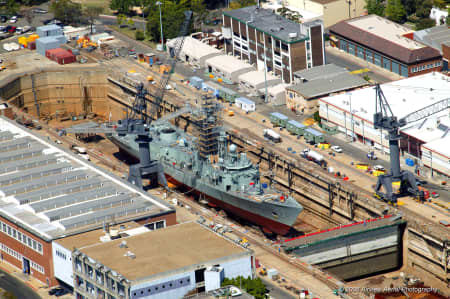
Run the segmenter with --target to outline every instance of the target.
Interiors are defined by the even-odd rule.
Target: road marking
[[[362,68],[364,69],[355,70],[350,72],[350,74],[357,74],[366,73],[370,71],[370,69],[366,68]]]

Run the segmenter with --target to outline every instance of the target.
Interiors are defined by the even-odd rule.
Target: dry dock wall
[[[350,280],[387,271],[401,267],[402,263],[402,234],[404,230],[405,223],[401,221],[366,230],[363,224],[359,231],[340,235],[311,242],[302,242],[291,247],[285,246],[285,250],[292,253],[308,263],[317,266],[331,273],[344,280]]]

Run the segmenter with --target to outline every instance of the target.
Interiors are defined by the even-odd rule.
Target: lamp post
[[[161,36],[161,45],[163,48],[164,44],[163,31],[162,20],[161,7],[162,3],[159,1],[157,1],[156,4],[157,5],[159,6],[160,20]]]

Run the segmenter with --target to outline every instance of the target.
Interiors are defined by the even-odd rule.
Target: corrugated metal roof
[[[342,67],[338,66],[334,64],[325,64],[327,65],[316,66],[312,68],[298,71],[294,72],[294,77],[303,79],[309,81],[317,79],[322,79],[330,77],[333,77],[339,74],[346,73],[348,73],[348,70]]]
[[[274,112],[270,114],[272,115],[270,116],[273,116],[283,120],[287,120],[288,118],[288,117],[278,112]]]
[[[305,125],[294,120],[291,120],[287,122],[287,123],[299,128],[303,128],[307,127]]]
[[[243,97],[240,97],[235,99],[236,102],[240,102],[250,105],[255,104],[254,102],[248,99]]]
[[[368,85],[368,82],[358,76],[347,73],[343,73],[333,77],[325,79],[318,79],[302,83],[291,85],[285,89],[290,90],[297,92],[307,99],[310,98],[327,95],[337,92],[352,89],[363,86]]]
[[[312,128],[307,128],[306,127],[305,132],[307,132],[315,136],[321,136],[324,134]]]
[[[127,221],[173,211],[169,205],[130,184],[108,173],[87,162],[70,152],[43,141],[38,136],[27,130],[17,126],[11,121],[0,116],[0,128],[9,128],[9,135],[15,134],[14,139],[10,140],[0,140],[0,148],[5,151],[0,153],[0,161],[3,172],[0,176],[0,216],[7,218],[12,218],[21,227],[46,240],[57,238],[64,234],[68,234],[101,227],[104,221],[112,220],[119,221]],[[19,145],[25,145],[25,148],[14,149]],[[0,130],[0,136],[8,136]],[[25,168],[17,171],[18,167]]]

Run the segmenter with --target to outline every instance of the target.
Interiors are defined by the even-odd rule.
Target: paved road
[[[23,298],[32,299],[40,299],[41,297],[37,294],[30,288],[15,277],[0,269],[0,287],[5,290],[13,294],[19,299]]]
[[[277,299],[295,299],[296,297],[287,292],[281,288],[277,285],[267,280],[263,280],[263,282],[266,286],[266,287],[269,291],[270,298]]]
[[[98,19],[99,19],[102,24],[107,25],[117,25],[117,17],[115,16],[104,15],[100,15]],[[146,22],[141,19],[143,18],[139,19],[138,17],[135,17],[134,19],[133,17],[134,25],[137,29],[144,30],[144,29]]]
[[[357,64],[343,55],[342,55],[329,51],[326,46],[326,62],[329,64],[334,64],[346,68],[350,71],[358,70],[367,67],[365,62],[361,61],[361,64]],[[384,75],[379,72],[374,71],[369,66],[370,72],[358,75],[362,77],[366,74],[372,79],[379,83],[391,82],[393,80],[388,77]]]

